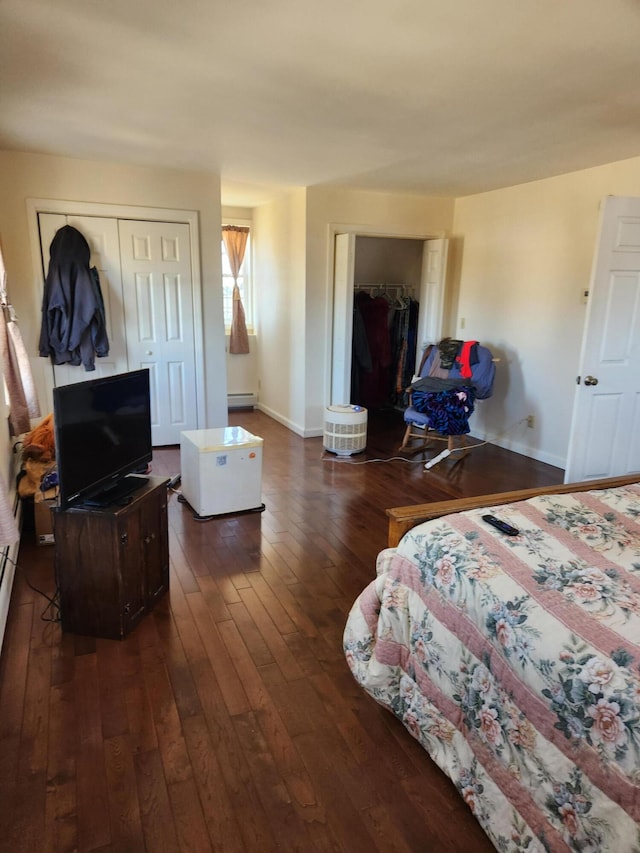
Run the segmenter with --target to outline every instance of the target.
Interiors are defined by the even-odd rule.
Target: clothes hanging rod
[[[406,291],[411,291],[414,289],[412,285],[404,284],[362,283],[356,283],[353,289],[360,290],[365,290],[369,291],[374,290],[385,292],[386,291],[400,291],[403,293]]]

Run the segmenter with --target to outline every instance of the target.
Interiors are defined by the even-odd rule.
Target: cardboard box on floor
[[[56,499],[43,499],[42,501],[34,500],[34,522],[36,541],[37,545],[43,545],[54,544],[53,521],[51,510],[57,503]]]

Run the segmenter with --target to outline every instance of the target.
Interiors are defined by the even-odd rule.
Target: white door
[[[420,292],[415,373],[418,374],[424,350],[427,345],[436,343],[442,338],[442,332],[448,246],[448,239],[441,238],[424,241]]]
[[[602,206],[599,238],[594,261],[573,414],[565,478],[565,483],[640,472],[640,198],[607,197]]]
[[[124,319],[122,299],[122,287],[117,220],[110,218],[44,213],[38,215],[39,222],[43,272],[46,277],[50,258],[49,249],[56,232],[65,225],[70,225],[78,229],[87,240],[91,252],[89,264],[97,268],[105,307],[106,323],[109,342],[109,355],[95,360],[95,371],[88,372],[81,366],[72,367],[67,365],[54,366],[54,385],[63,385],[127,371],[127,357],[124,333]]]
[[[119,220],[119,228],[127,354],[129,369],[148,368],[150,372],[152,420],[152,438],[154,446],[180,443],[180,431],[197,429],[196,364],[194,318],[191,266],[190,229],[188,224]]]
[[[332,361],[331,405],[346,405],[350,404],[352,352],[355,251],[355,234],[337,234],[335,240],[333,315]]]

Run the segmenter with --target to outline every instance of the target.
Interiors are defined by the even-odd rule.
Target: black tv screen
[[[127,475],[144,469],[152,456],[149,371],[143,369],[53,388],[54,423],[60,506],[64,509],[97,496],[115,486]]]

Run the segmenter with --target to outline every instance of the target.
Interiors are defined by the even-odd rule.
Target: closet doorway
[[[424,348],[440,339],[442,333],[448,242],[445,238],[430,239],[378,236],[349,233],[336,233],[334,250],[333,315],[331,373],[331,405],[355,403],[370,408],[381,408],[395,405],[404,381],[412,376],[419,366]]]

